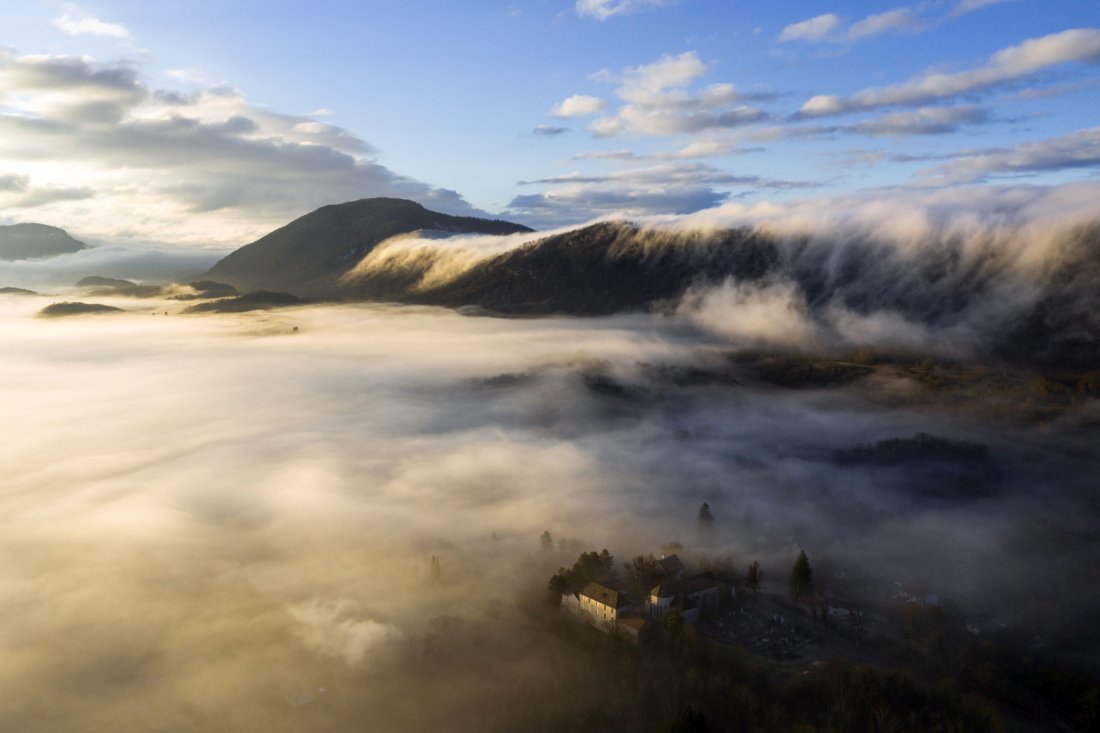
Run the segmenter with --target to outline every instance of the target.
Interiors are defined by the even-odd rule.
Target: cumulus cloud
[[[555,117],[564,118],[571,118],[587,116],[601,113],[607,106],[607,101],[597,97],[585,95],[572,95],[554,107],[551,112]]]
[[[130,32],[124,25],[105,22],[97,18],[84,8],[74,5],[65,5],[61,15],[52,21],[53,25],[64,34],[70,36],[89,35],[120,39],[130,38]]]
[[[837,15],[830,13],[816,16],[812,18],[784,26],[778,38],[781,43],[795,40],[802,41],[817,41],[823,39],[839,27],[840,19]]]
[[[1018,80],[1052,67],[1075,62],[1094,62],[1100,59],[1100,29],[1072,29],[1025,41],[1018,45],[1003,49],[994,54],[986,64],[974,69],[951,73],[929,73],[907,82],[891,86],[868,88],[847,97],[832,95],[816,95],[807,100],[801,108],[801,114],[807,116],[824,116],[891,106],[908,106],[948,99]]]
[[[577,14],[582,17],[590,17],[602,21],[616,15],[633,13],[646,9],[676,4],[677,0],[577,0],[575,7]]]
[[[48,218],[62,225],[77,220],[90,237],[187,243],[242,243],[320,205],[378,195],[402,196],[449,213],[478,214],[459,194],[401,176],[376,161],[377,152],[369,143],[340,127],[309,117],[284,114],[251,103],[240,91],[224,86],[202,86],[187,93],[150,88],[132,66],[98,63],[86,57],[7,54],[0,56],[0,162],[10,169],[26,170],[40,190],[22,203],[8,201],[7,215],[19,218],[33,203],[37,220]],[[89,192],[94,193],[94,206],[84,204]]]
[[[729,128],[757,122],[768,117],[763,110],[741,103],[742,97],[731,83],[720,83],[694,90],[689,89],[692,82],[705,73],[707,67],[692,50],[675,56],[665,54],[654,63],[624,69],[616,94],[624,103],[613,116],[597,118],[588,127],[596,137],[609,137],[627,133],[661,136],[688,134],[714,129]]]

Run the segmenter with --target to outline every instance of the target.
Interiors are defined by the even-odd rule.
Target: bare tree
[[[635,586],[635,590],[645,593],[651,589],[656,581],[658,573],[658,560],[651,554],[635,556],[630,562],[622,564],[631,583]]]

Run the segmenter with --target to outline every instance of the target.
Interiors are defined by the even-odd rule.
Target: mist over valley
[[[1091,733],[1100,727],[1100,14],[1081,0],[928,0],[920,2],[736,3],[695,0],[549,0],[537,3],[171,2],[0,2],[0,579],[0,733],[590,733]]]
[[[14,429],[4,443],[4,546],[22,561],[5,574],[4,686],[12,692],[0,715],[16,727],[65,730],[75,718],[98,727],[159,724],[169,729],[343,727],[367,722],[393,729],[561,728],[596,703],[568,690],[579,678],[577,653],[537,626],[545,576],[581,549],[609,547],[622,559],[677,543],[685,557],[763,564],[777,593],[794,553],[806,549],[823,584],[839,595],[889,605],[898,587],[920,587],[967,619],[991,618],[1026,637],[1052,659],[1095,665],[1097,588],[1086,581],[1097,558],[1097,393],[1083,370],[1042,375],[1043,359],[997,360],[994,337],[956,348],[918,294],[884,291],[850,312],[851,289],[812,301],[773,240],[741,230],[704,236],[601,223],[525,245],[512,233],[499,239],[391,239],[377,246],[422,249],[418,276],[443,261],[465,268],[438,281],[451,284],[507,257],[587,240],[611,266],[671,270],[696,262],[654,306],[599,316],[517,317],[415,304],[276,302],[276,309],[204,314],[195,307],[247,299],[211,281],[153,286],[99,276],[53,289],[119,312],[45,320],[36,317],[56,296],[10,295],[0,301],[7,340],[5,400]],[[1095,240],[1086,226],[1049,246],[1050,257],[1090,251]],[[974,302],[1005,291],[995,277],[1015,277],[1007,264],[955,310],[973,321]],[[610,292],[548,269],[539,286]],[[716,516],[714,531],[702,536],[694,514],[705,501]],[[40,707],[32,691],[46,688],[67,703]],[[910,245],[909,260],[943,247],[934,240]],[[561,540],[553,553],[538,549],[544,530]],[[888,307],[913,302],[918,325]],[[949,286],[926,276],[915,281],[936,293]],[[417,690],[413,708],[391,689]],[[707,274],[714,261],[726,263],[717,283]],[[805,254],[826,244],[786,244]],[[457,684],[469,664],[483,673]],[[1092,295],[1069,289],[1069,303]],[[475,245],[490,254],[460,256]]]

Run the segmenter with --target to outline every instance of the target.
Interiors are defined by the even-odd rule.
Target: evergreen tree
[[[549,552],[553,550],[554,544],[553,538],[548,530],[545,530],[540,537],[541,549],[545,552]]]
[[[803,594],[811,593],[813,588],[813,581],[812,570],[804,549],[799,554],[793,565],[789,581],[789,588],[792,599],[797,603]]]
[[[600,559],[606,572],[610,575],[614,575],[614,564],[613,557],[605,547],[600,553]]]
[[[706,531],[712,529],[715,521],[708,503],[704,502],[700,508],[698,514],[698,522],[700,529]]]
[[[757,596],[759,588],[762,583],[764,575],[763,571],[760,566],[759,562],[754,560],[749,566],[746,577],[746,582],[748,586],[752,591]]]

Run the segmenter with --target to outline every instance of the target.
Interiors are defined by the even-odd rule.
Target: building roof
[[[661,598],[670,598],[680,594],[688,595],[718,587],[717,581],[705,574],[684,579],[665,582],[652,589],[651,595]]]
[[[671,577],[684,571],[684,566],[676,554],[672,554],[663,557],[656,563],[665,577]]]
[[[625,594],[597,583],[591,582],[582,590],[580,594],[612,608],[617,608],[626,605]]]

